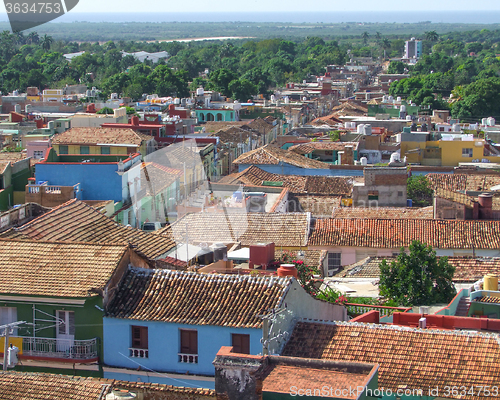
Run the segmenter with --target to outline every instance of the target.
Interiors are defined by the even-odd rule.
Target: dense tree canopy
[[[448,303],[457,294],[452,281],[455,268],[449,264],[446,257],[437,258],[434,250],[431,247],[414,240],[409,247],[409,255],[403,247],[396,260],[389,263],[384,259],[380,265],[380,279],[379,283],[380,295],[393,300],[402,306],[429,305],[440,303]]]

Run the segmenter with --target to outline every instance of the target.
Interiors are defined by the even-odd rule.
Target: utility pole
[[[7,360],[8,348],[10,329],[19,325],[26,323],[25,321],[17,321],[19,322],[15,322],[0,326],[0,330],[5,328],[4,338],[5,336],[4,343],[4,348],[3,367],[3,371],[7,371]]]

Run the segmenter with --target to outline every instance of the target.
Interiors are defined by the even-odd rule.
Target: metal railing
[[[97,358],[98,356],[97,345],[97,339],[95,338],[87,340],[75,340],[51,338],[27,337],[22,337],[23,341],[22,347],[23,349],[23,356],[30,356],[56,358],[67,359],[85,360]]]
[[[196,354],[192,354],[178,353],[179,358],[179,362],[184,363],[198,364],[198,355]]]
[[[362,304],[349,303],[345,303],[344,305],[350,313],[357,315],[361,315],[367,312],[374,310],[379,311],[380,316],[387,316],[391,315],[395,312],[407,312],[413,309],[410,307],[394,307],[374,305]]]
[[[130,352],[129,356],[132,358],[148,358],[149,356],[149,351],[148,349],[134,348],[129,348],[129,352]]]

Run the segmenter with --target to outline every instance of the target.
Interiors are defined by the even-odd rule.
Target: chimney
[[[133,116],[131,120],[132,125],[137,126],[139,125],[139,117],[135,116]]]
[[[493,219],[492,203],[493,197],[491,194],[482,194],[478,196],[479,208],[479,219],[484,220],[489,220]]]
[[[279,277],[294,276],[297,280],[298,276],[298,272],[297,269],[294,264],[280,264],[282,265],[278,268],[277,273]]]

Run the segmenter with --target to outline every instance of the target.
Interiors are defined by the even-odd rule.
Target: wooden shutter
[[[133,348],[144,349],[148,349],[148,328],[146,327],[136,326],[132,326],[132,346]]]
[[[68,311],[68,315],[69,335],[75,335],[75,313],[72,311]]]
[[[246,354],[250,354],[250,338],[248,334],[232,334],[232,340],[233,352],[235,353]]]
[[[181,353],[186,354],[198,354],[198,349],[197,330],[181,330]]]

